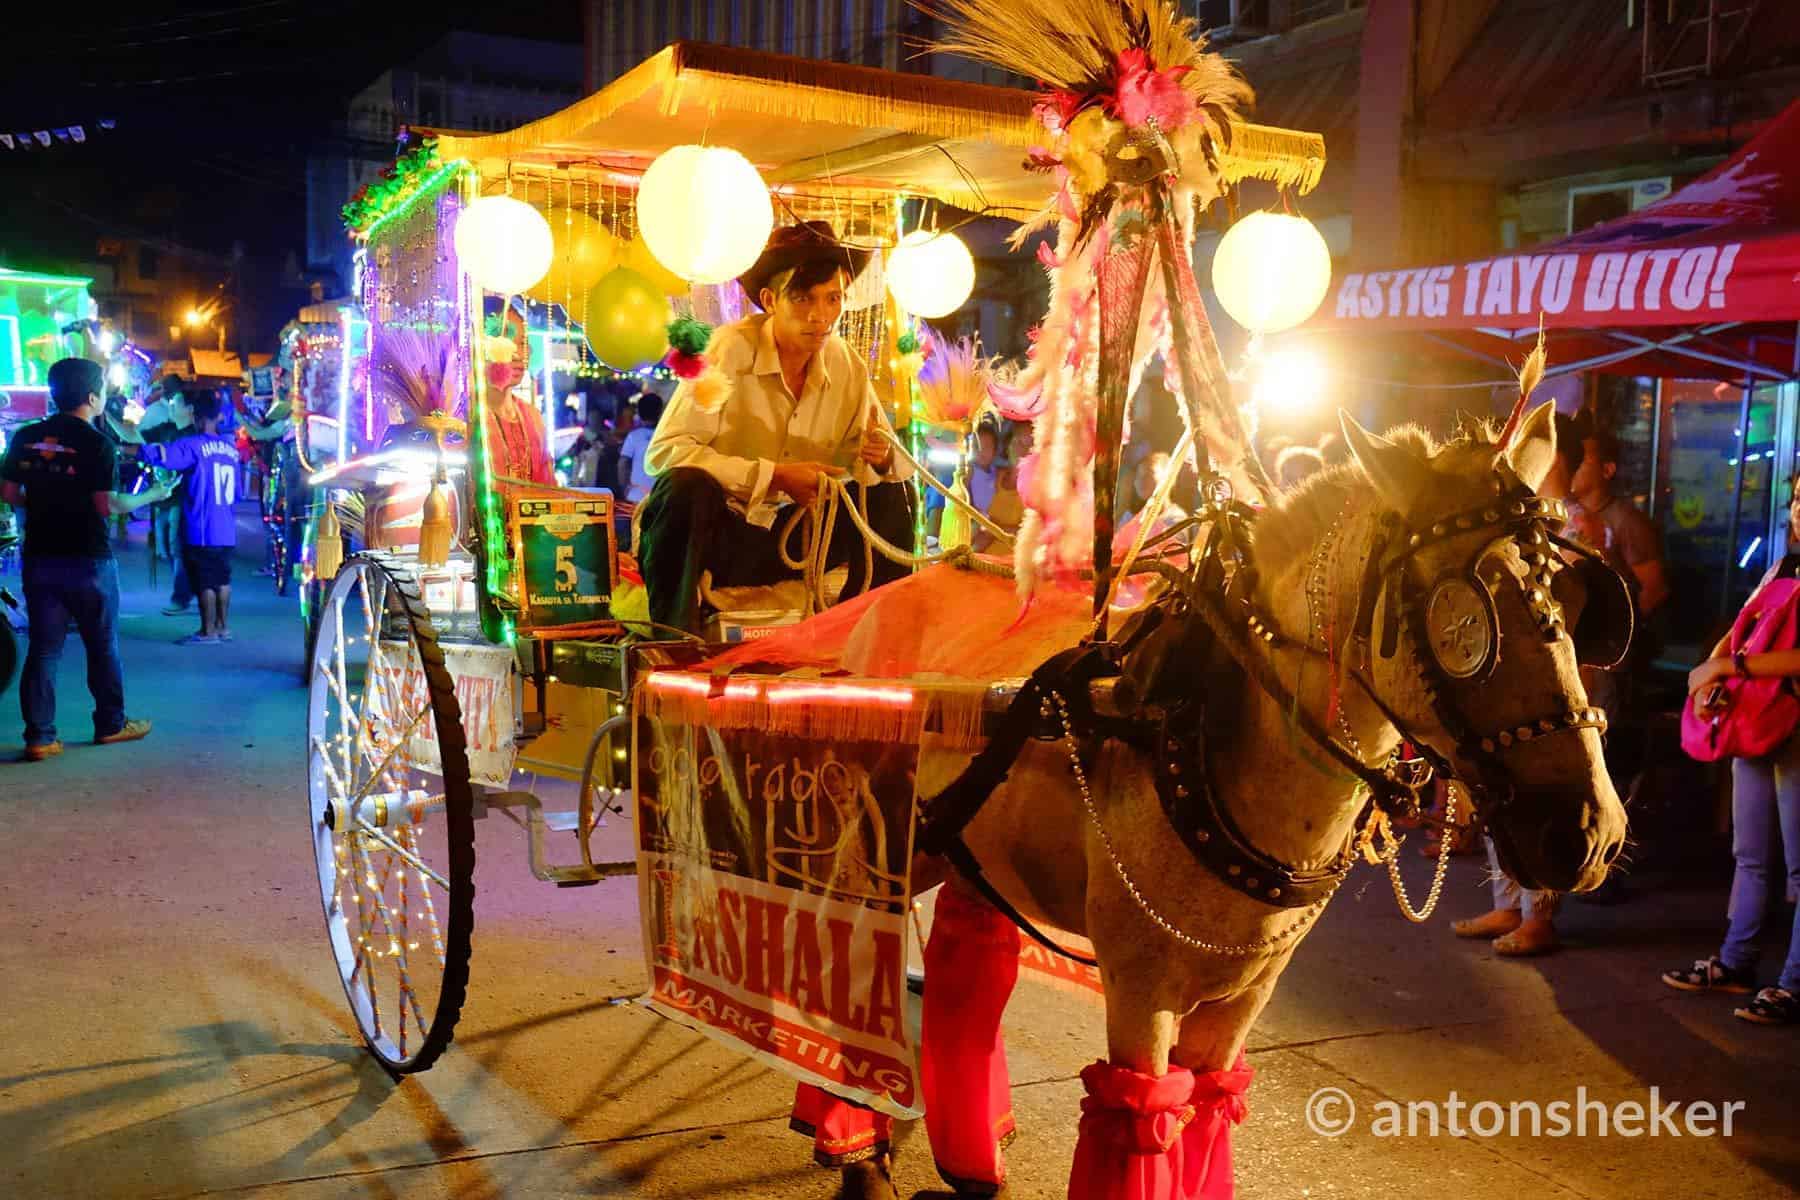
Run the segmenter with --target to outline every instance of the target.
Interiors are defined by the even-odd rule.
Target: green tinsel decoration
[[[697,356],[703,355],[709,344],[713,330],[712,326],[691,316],[679,316],[667,325],[667,340],[672,349],[686,355]]]
[[[362,188],[342,209],[342,217],[347,228],[354,232],[362,231],[407,200],[422,182],[440,167],[436,139],[427,139],[401,156],[374,181]]]

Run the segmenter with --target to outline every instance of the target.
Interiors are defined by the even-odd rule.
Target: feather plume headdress
[[[1037,449],[1021,470],[1021,495],[1028,508],[1014,549],[1020,590],[1028,596],[1043,578],[1070,580],[1092,560],[1105,523],[1093,500],[1098,465],[1115,472],[1119,445],[1099,445],[1102,415],[1109,440],[1118,433],[1120,390],[1127,401],[1149,359],[1159,355],[1173,368],[1163,373],[1211,461],[1234,465],[1249,458],[1248,442],[1207,327],[1188,255],[1196,212],[1219,195],[1218,158],[1251,91],[1229,62],[1210,52],[1196,23],[1167,0],[913,0],[950,28],[933,49],[972,57],[1038,80],[1046,88],[1034,112],[1045,130],[1045,146],[1033,148],[1029,164],[1056,177],[1054,199],[1014,235],[1018,245],[1035,229],[1055,224],[1057,237],[1038,251],[1051,280],[1051,309],[1034,336],[1026,369],[990,389],[1002,415],[1035,421]],[[1178,357],[1172,331],[1178,319],[1193,337]],[[1183,396],[1184,381],[1193,381],[1202,394]]]
[[[947,428],[967,436],[989,405],[990,363],[977,353],[973,340],[966,339],[953,343],[937,338],[916,377],[923,418],[930,424]]]
[[[1251,89],[1230,63],[1206,49],[1206,39],[1196,22],[1166,0],[914,0],[915,5],[951,28],[931,49],[978,59],[1039,81],[1045,89],[1035,111],[1050,144],[1033,150],[1029,165],[1058,175],[1057,198],[1015,235],[1017,241],[1072,211],[1080,213],[1086,237],[1116,189],[1142,183],[1155,174],[1170,172],[1207,202],[1217,194],[1216,165],[1219,150],[1228,143],[1234,114],[1251,101]]]
[[[448,335],[423,333],[399,326],[381,325],[376,329],[371,356],[371,388],[374,398],[390,411],[398,410],[414,421],[434,413],[453,411],[445,391],[455,347]]]

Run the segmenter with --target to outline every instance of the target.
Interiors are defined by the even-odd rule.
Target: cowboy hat
[[[831,261],[842,267],[854,280],[869,262],[872,251],[845,246],[838,240],[830,223],[824,220],[812,220],[775,229],[759,259],[738,279],[749,299],[760,308],[762,292],[778,274],[814,261]]]

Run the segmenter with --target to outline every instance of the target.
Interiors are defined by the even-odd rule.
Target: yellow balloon
[[[552,233],[554,248],[550,269],[542,281],[526,293],[533,298],[548,303],[563,303],[577,299],[620,263],[621,242],[599,222],[579,210],[559,213],[553,212],[547,217]]]
[[[687,295],[690,289],[686,280],[666,267],[656,258],[643,239],[639,237],[626,245],[620,259],[620,265],[636,273],[652,283],[666,295]]]
[[[618,371],[629,371],[653,364],[668,352],[667,327],[674,316],[667,296],[651,281],[634,270],[621,267],[610,272],[588,292],[586,330],[589,344],[601,360]]]

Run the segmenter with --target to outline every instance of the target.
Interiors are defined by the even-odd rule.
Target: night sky
[[[30,151],[0,149],[0,264],[41,268],[92,256],[97,237],[147,235],[223,255],[239,240],[253,257],[278,259],[291,250],[304,259],[304,162],[308,147],[343,119],[347,99],[391,65],[402,62],[452,28],[580,42],[579,0],[533,0],[528,4],[355,0],[199,0],[191,4],[116,5],[14,0],[0,24],[9,48],[0,73],[0,133],[81,124],[89,141]],[[98,129],[102,118],[117,123],[110,132]]]

